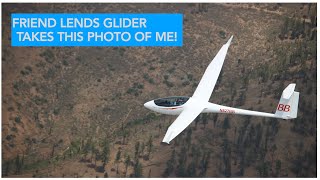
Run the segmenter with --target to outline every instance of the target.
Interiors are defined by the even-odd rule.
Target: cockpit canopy
[[[158,99],[154,100],[154,102],[157,106],[172,107],[176,106],[180,106],[186,103],[189,99],[189,97],[179,96],[173,96],[175,97],[170,97]]]

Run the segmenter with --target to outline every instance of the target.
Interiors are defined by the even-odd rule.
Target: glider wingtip
[[[168,141],[163,141],[161,142],[165,143],[169,145],[171,143]]]
[[[228,41],[227,44],[230,45],[233,38],[233,34]]]

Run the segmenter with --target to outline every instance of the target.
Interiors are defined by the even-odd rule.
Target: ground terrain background
[[[317,37],[316,4],[141,4],[2,4],[2,177],[191,177],[317,177],[317,148],[316,106],[317,72],[316,41]],[[182,47],[11,47],[10,22],[10,15],[15,12],[24,13],[54,13],[184,13],[184,42]],[[288,121],[268,118],[214,114],[201,115],[180,135],[169,146],[160,143],[168,127],[176,117],[153,113],[142,106],[145,102],[153,99],[175,95],[191,96],[205,69],[220,48],[231,35],[235,35],[210,102],[261,111],[274,112],[283,89],[291,82],[297,83],[296,89],[300,94],[298,118]]]

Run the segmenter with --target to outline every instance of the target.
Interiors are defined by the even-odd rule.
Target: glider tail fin
[[[289,84],[284,90],[282,94],[281,98],[277,107],[275,115],[280,118],[285,119],[293,119],[297,117],[298,106],[299,98],[299,92],[294,91],[296,84]]]

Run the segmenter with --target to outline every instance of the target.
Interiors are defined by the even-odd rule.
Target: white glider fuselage
[[[148,102],[144,104],[145,107],[151,110],[162,114],[173,115],[180,115],[183,110],[191,104],[198,104],[199,106],[203,106],[203,109],[201,113],[218,113],[229,114],[250,115],[254,116],[271,117],[277,117],[275,114],[269,113],[260,112],[235,108],[216,104],[208,102],[204,102],[198,101],[194,98],[190,97],[186,103],[185,101],[185,104],[174,106],[176,105],[164,106],[160,106],[155,103],[156,99]],[[163,99],[174,98],[178,98],[176,97],[168,97]]]

